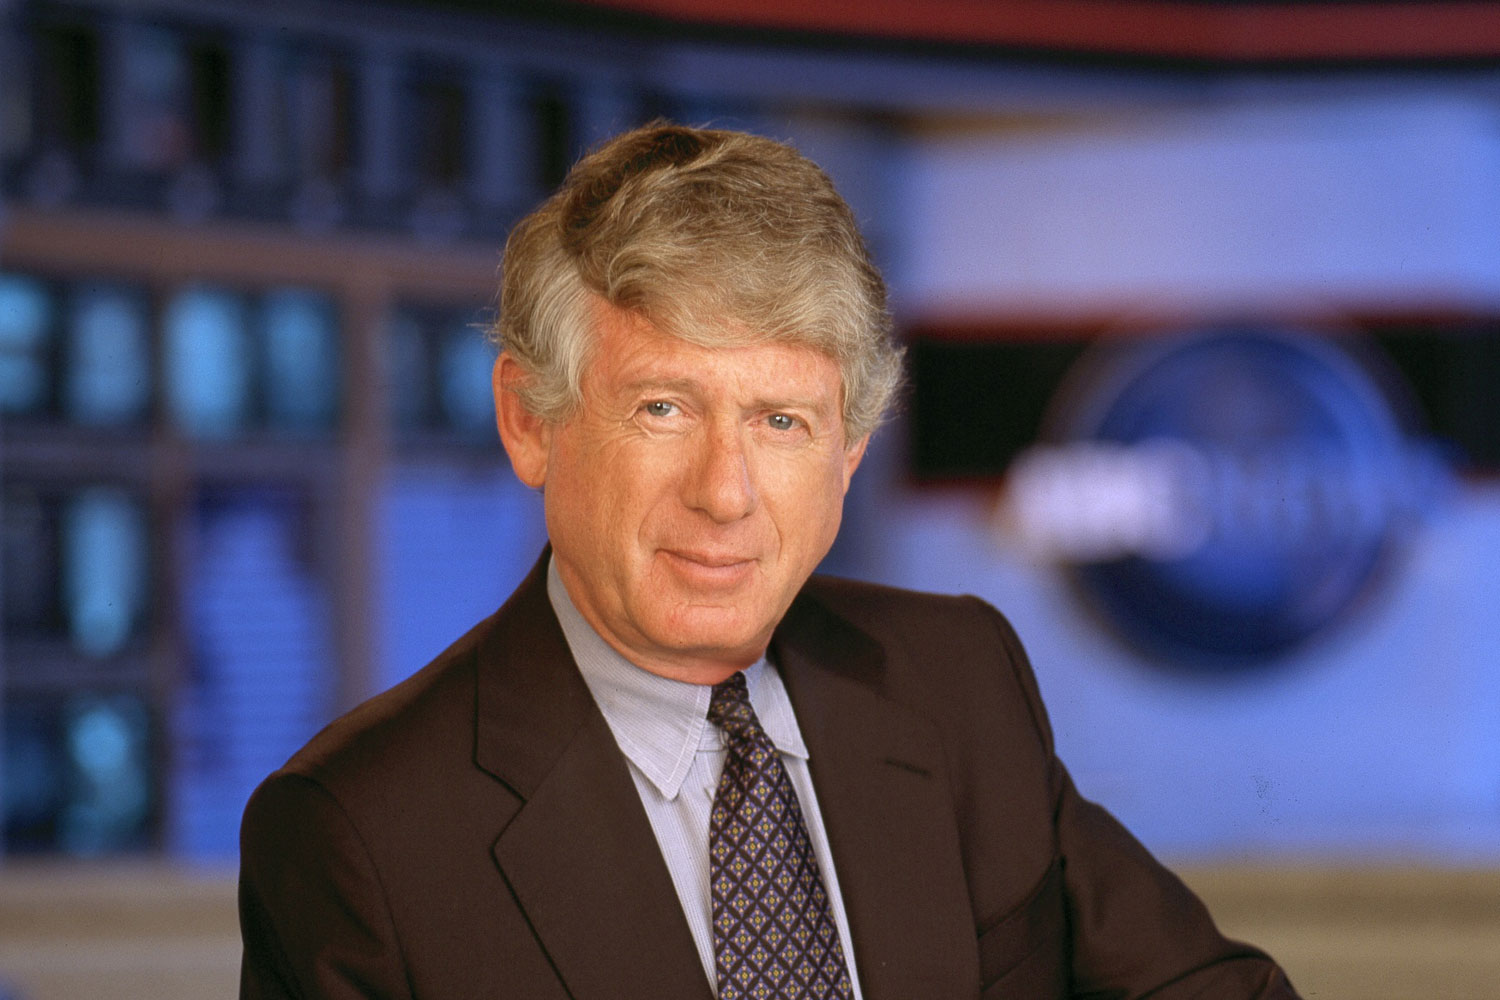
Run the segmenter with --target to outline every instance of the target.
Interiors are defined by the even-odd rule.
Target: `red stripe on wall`
[[[689,24],[728,26],[880,38],[1088,53],[1233,61],[1358,60],[1455,58],[1478,59],[1500,56],[1500,4],[1482,2],[1254,4],[1228,6],[1144,0],[846,0],[586,0],[590,4]]]

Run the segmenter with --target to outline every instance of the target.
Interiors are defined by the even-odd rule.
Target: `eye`
[[[790,415],[777,413],[767,416],[767,423],[773,430],[782,431],[789,431],[795,429],[798,424],[798,420]]]
[[[676,410],[675,404],[665,401],[650,401],[644,405],[643,409],[649,416],[663,418],[671,416]]]

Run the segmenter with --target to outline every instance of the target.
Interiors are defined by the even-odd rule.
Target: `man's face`
[[[598,312],[596,352],[582,380],[582,407],[565,422],[547,425],[514,410],[519,404],[510,392],[497,393],[520,429],[506,432],[507,413],[501,412],[502,434],[522,480],[543,488],[547,525],[559,574],[581,612],[604,639],[638,666],[680,679],[713,684],[761,655],[776,624],[835,538],[848,482],[864,451],[865,439],[846,446],[843,436],[841,378],[837,363],[819,351],[781,344],[706,349],[659,333],[635,315],[601,305]],[[505,355],[497,368],[497,390],[507,379]]]

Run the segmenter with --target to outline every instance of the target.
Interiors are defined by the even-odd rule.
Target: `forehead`
[[[663,332],[639,314],[604,306],[596,313],[594,353],[583,383],[587,392],[590,382],[597,391],[623,391],[669,383],[683,388],[739,389],[765,396],[792,394],[799,398],[825,398],[836,406],[841,396],[842,377],[836,360],[822,350],[800,343],[759,338],[731,320],[705,328],[691,339]]]

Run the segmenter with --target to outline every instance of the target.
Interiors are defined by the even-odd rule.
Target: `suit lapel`
[[[669,874],[623,757],[576,669],[545,592],[545,556],[500,614],[502,619],[482,657],[477,690],[476,763],[515,792],[524,803],[495,841],[492,852],[509,886],[571,996],[578,1000],[612,1000],[629,995],[711,1000],[712,995]]]
[[[980,984],[977,948],[954,811],[939,737],[927,722],[877,693],[884,666],[884,651],[874,640],[805,595],[797,600],[778,630],[773,649],[810,753],[810,766],[851,930],[864,1000],[972,995]]]

